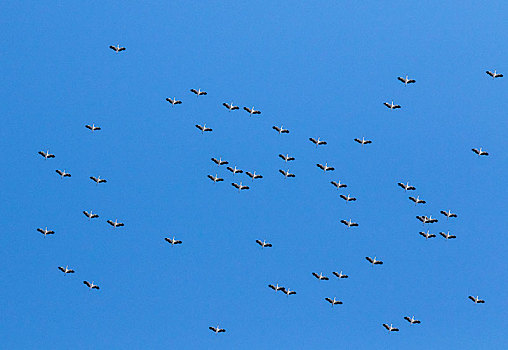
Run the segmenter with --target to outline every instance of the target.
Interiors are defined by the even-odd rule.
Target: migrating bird
[[[433,219],[431,215],[430,217],[424,216],[417,216],[415,217],[423,223],[423,224],[428,223],[434,223],[439,221],[437,219]]]
[[[403,318],[409,322],[409,323],[413,325],[414,324],[418,324],[422,323],[420,321],[415,319],[413,315],[410,319],[408,316],[406,316]]]
[[[279,154],[279,157],[282,159],[286,162],[291,161],[296,159],[294,157],[290,157],[288,154],[284,155],[283,154]]]
[[[224,181],[224,179],[223,178],[219,178],[216,173],[215,176],[209,175],[207,175],[209,179],[210,178],[213,182],[217,183],[216,182]]]
[[[54,158],[55,158],[55,155],[48,152],[50,151],[48,149],[46,152],[42,151],[39,151],[38,154],[39,154],[45,158],[45,159]]]
[[[198,96],[203,95],[207,95],[207,92],[203,91],[202,92],[199,88],[198,90],[194,89],[190,89],[190,91]]]
[[[449,210],[447,211],[441,210],[440,213],[444,215],[448,218],[453,217],[457,217],[457,214],[453,213]]]
[[[284,288],[283,287],[282,292],[288,296],[291,295],[296,294],[296,292],[289,289],[290,288],[286,289]]]
[[[474,297],[472,296],[467,297],[475,303],[475,304],[484,303],[485,303],[485,301],[481,299],[480,300],[478,296]]]
[[[348,228],[351,227],[359,226],[358,223],[352,222],[352,221],[350,218],[349,221],[343,220],[339,221],[342,223],[348,227]]]
[[[91,291],[91,289],[95,289],[99,290],[100,289],[99,286],[94,284],[94,281],[91,282],[91,283],[85,280],[86,281],[83,281],[84,284],[88,286]]]
[[[391,103],[384,102],[383,104],[390,109],[399,109],[402,107],[399,105],[397,105],[393,103],[393,99]]]
[[[252,180],[257,179],[263,178],[263,176],[259,174],[256,174],[255,170],[253,173],[252,173],[248,171],[247,170],[246,175],[252,178]]]
[[[126,50],[126,48],[124,47],[120,47],[118,44],[116,47],[111,45],[111,46],[108,47],[116,52],[116,53]]]
[[[94,125],[96,124],[88,125],[89,124],[85,125],[86,128],[92,131],[92,132],[97,130],[101,130],[101,128],[97,126]]]
[[[39,228],[37,228],[37,231],[41,233],[45,236],[49,234],[54,234],[55,232],[51,230],[48,230],[46,226],[45,229]]]
[[[282,125],[279,127],[277,126],[273,126],[272,129],[276,130],[279,134],[284,133],[289,133],[289,130],[288,129],[284,129]]]
[[[382,265],[383,263],[383,261],[377,260],[376,261],[376,257],[372,258],[368,257],[365,257],[367,261],[369,261],[372,265],[372,266],[377,264]]]
[[[251,108],[245,107],[242,108],[249,113],[251,117],[254,114],[261,114],[261,111],[253,109],[255,108],[253,107]]]
[[[212,161],[218,165],[218,166],[223,165],[229,164],[228,161],[222,160],[221,158],[217,159],[215,158],[211,158]]]
[[[178,244],[182,244],[182,241],[178,240],[177,241],[174,237],[172,238],[165,238],[163,239],[172,245],[172,246]]]
[[[356,198],[355,197],[351,197],[348,193],[347,198],[346,196],[341,194],[340,197],[345,200],[346,200],[346,202],[352,201],[356,201]]]
[[[310,141],[316,145],[316,147],[319,145],[325,145],[328,143],[325,141],[320,140],[320,138],[317,139],[317,140],[313,138],[309,138]]]
[[[117,227],[121,227],[124,226],[124,223],[118,222],[116,218],[114,222],[111,220],[107,220],[107,224],[108,223],[115,228]]]
[[[428,229],[426,233],[424,232],[420,232],[418,233],[427,239],[430,238],[433,238],[437,236],[434,234],[430,234]]]
[[[94,214],[92,211],[88,212],[89,211],[83,211],[83,213],[85,216],[89,218],[89,220],[94,218],[98,218],[99,216],[98,214]]]
[[[280,291],[284,291],[284,287],[283,286],[279,286],[277,282],[277,284],[275,286],[271,284],[267,285],[272,289],[276,291],[276,292],[280,290]]]
[[[449,230],[446,234],[443,232],[439,232],[439,234],[443,237],[448,240],[449,239],[455,239],[456,237],[455,235],[451,235],[449,232]]]
[[[69,273],[75,273],[75,271],[71,269],[68,269],[68,265],[64,268],[59,266],[58,269],[64,273],[64,275],[68,274]]]
[[[409,199],[415,203],[415,205],[418,204],[424,204],[427,202],[424,200],[419,199],[419,196],[415,197],[417,198],[413,197],[408,197]]]
[[[503,74],[497,73],[497,72],[495,69],[494,72],[488,71],[486,71],[486,75],[487,74],[493,78],[493,79],[503,77]]]
[[[391,323],[388,327],[388,324],[384,323],[383,322],[383,327],[384,327],[390,332],[397,332],[400,330],[397,328],[392,326],[392,325]]]
[[[262,248],[267,247],[272,247],[272,244],[268,243],[264,240],[263,241],[259,240],[256,240],[256,243],[260,245]]]
[[[346,184],[342,184],[341,181],[336,182],[334,181],[329,182],[338,189],[347,187],[347,185]]]
[[[339,273],[335,272],[332,272],[336,277],[340,279],[344,278],[348,278],[348,275],[342,273],[342,269]]]
[[[207,129],[206,124],[202,124],[204,125],[202,126],[198,124],[196,124],[195,127],[199,129],[202,133],[207,131],[211,131],[214,129],[210,128],[208,128]]]
[[[333,306],[334,305],[339,304],[343,304],[343,302],[338,300],[336,300],[335,296],[333,299],[326,297],[325,300],[332,304],[332,308]]]
[[[482,150],[482,147],[478,148],[480,149],[473,148],[472,151],[478,155],[480,156],[484,155],[482,156],[487,156],[490,154],[487,152]]]
[[[57,173],[62,177],[60,178],[67,177],[71,177],[71,174],[66,172],[65,170],[61,171],[62,170],[56,170],[56,174]]]
[[[166,101],[167,101],[172,105],[182,104],[182,101],[175,99],[177,98],[173,98],[173,99],[168,97],[167,99],[166,97]]]
[[[400,182],[397,184],[405,190],[405,191],[409,190],[413,190],[417,189],[413,186],[409,185],[409,182],[408,182],[405,184],[404,184]]]
[[[409,79],[407,74],[405,77],[398,77],[397,79],[402,82],[406,87],[409,84],[417,82],[413,79]]]
[[[234,105],[233,103],[229,104],[227,103],[223,103],[223,107],[224,106],[230,111],[234,110],[238,110],[239,108],[239,107]]]
[[[293,177],[294,179],[295,175],[289,172],[289,169],[286,171],[279,169],[279,172],[284,175],[285,178],[289,177]]]
[[[249,186],[242,185],[242,182],[239,183],[241,184],[233,183],[232,182],[232,186],[233,186],[239,190],[239,192],[242,190],[248,190],[249,188]]]
[[[239,173],[243,173],[243,170],[239,169],[237,169],[236,165],[234,168],[230,167],[228,167],[226,168],[234,174]]]
[[[361,140],[357,138],[354,139],[354,141],[363,145],[372,143],[372,141],[370,140],[365,140],[365,139],[363,136]]]
[[[327,166],[327,163],[324,164],[326,165],[318,164],[320,163],[316,164],[316,166],[323,170],[324,172],[329,171],[334,171],[335,169],[336,168]]]
[[[329,278],[325,276],[321,273],[318,275],[317,273],[313,272],[312,271],[312,275],[315,277],[319,280],[329,280]]]
[[[219,325],[216,326],[218,327],[209,327],[209,329],[213,331],[213,332],[217,334],[222,332],[226,332],[226,330],[224,329],[219,328]]]
[[[96,182],[96,184],[102,183],[106,183],[108,181],[105,179],[101,179],[99,175],[99,177],[95,177],[91,176],[90,179],[95,182]]]

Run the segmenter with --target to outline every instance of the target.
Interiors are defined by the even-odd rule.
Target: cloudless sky
[[[502,349],[507,344],[506,207],[508,76],[494,80],[484,73],[492,69],[508,75],[506,35],[507,1],[144,1],[25,1],[1,3],[0,96],[2,167],[0,255],[1,269],[0,338],[4,349],[432,349]],[[244,174],[233,174],[209,161],[219,156],[242,169],[261,173],[264,179],[252,181]],[[220,104],[229,102],[262,110],[262,115],[250,117],[244,110],[229,112]],[[455,233],[455,241],[437,237],[426,241],[418,231]],[[289,297],[266,286],[276,282],[298,292]],[[414,216],[431,215],[440,221],[424,227]],[[417,191],[406,193],[396,185],[400,181],[415,184]],[[323,174],[314,164],[326,162],[337,170]],[[406,87],[395,79],[407,74],[417,82]],[[407,199],[413,193],[428,202],[417,207]],[[291,133],[278,136],[271,126],[283,124]],[[385,265],[370,266],[364,256],[377,256]],[[240,193],[230,185],[239,180],[251,188]],[[381,104],[392,99],[403,108],[391,111]],[[289,168],[297,177],[285,180],[277,170]],[[320,137],[329,144],[316,148],[307,138]],[[413,315],[423,323],[411,327],[402,317]],[[380,324],[393,323],[401,332],[389,334]],[[115,230],[105,222],[117,218],[126,225]],[[95,281],[102,289],[89,291],[81,281]],[[470,150],[481,146],[491,155],[480,158]],[[348,229],[338,221],[351,218],[360,226]],[[36,152],[49,149],[57,158],[45,160]],[[438,211],[451,209],[459,217],[447,220]],[[184,244],[172,247],[163,238],[176,236]],[[214,132],[203,134],[193,125],[206,123]],[[48,226],[56,234],[44,237],[35,229]],[[64,276],[56,267],[68,265],[77,272]],[[310,273],[323,272],[331,280],[318,282]],[[332,307],[323,298],[337,297],[345,303]],[[228,332],[215,335],[207,328],[218,324]],[[101,217],[89,221],[81,211],[96,211]],[[254,240],[267,239],[274,247],[261,249]],[[296,160],[285,165],[278,153],[291,154]],[[216,173],[226,181],[215,184],[205,176]],[[88,176],[101,176],[109,181],[96,186]],[[63,168],[73,176],[62,180],[54,170]],[[466,297],[479,295],[487,303],[475,305]],[[183,105],[170,106],[165,97],[181,98]],[[347,189],[336,190],[329,181],[347,182]],[[347,272],[349,279],[336,280],[331,271]],[[209,95],[197,97],[188,90],[201,87]],[[94,122],[103,130],[92,133],[83,126]],[[359,198],[349,204],[339,198],[341,193]],[[373,143],[362,147],[353,138],[373,139]],[[119,44],[127,50],[117,54],[107,46]]]

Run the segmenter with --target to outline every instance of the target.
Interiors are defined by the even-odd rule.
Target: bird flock
[[[228,161],[218,157],[212,157],[211,161],[219,167],[227,165],[227,169],[236,180],[230,183],[239,192],[251,189],[246,185],[238,177],[245,173],[252,181],[263,179],[263,176],[255,171],[244,171],[235,165],[231,166]],[[285,154],[279,154],[278,157],[283,161],[285,166],[277,171],[286,179],[296,177],[287,166],[291,162],[295,161],[295,157]],[[287,296],[296,295],[296,291],[276,283],[267,286],[276,292],[281,292]],[[415,217],[424,225],[439,222],[431,215],[419,215]],[[360,226],[351,218],[345,218],[338,221],[348,229]],[[428,203],[418,195],[407,197],[416,207]],[[317,147],[327,146],[327,142],[319,137],[310,137],[308,140]],[[366,261],[373,267],[376,265],[381,266],[384,262],[376,257],[365,256]],[[396,184],[406,192],[411,191],[416,191],[416,187],[407,182],[400,182]],[[333,307],[345,303],[335,296],[323,298]],[[316,163],[317,167],[325,173],[335,171],[334,167],[325,162],[324,164]],[[115,229],[123,227],[124,223],[115,218],[105,221]],[[439,211],[446,220],[459,217],[449,209]],[[256,116],[262,113],[253,106],[249,107],[245,106],[243,110],[251,116]],[[215,185],[225,180],[216,173],[206,175]],[[93,281],[83,280],[83,284],[87,286],[89,290],[100,290],[100,286]],[[396,79],[406,86],[417,82],[406,75]],[[281,135],[288,134],[291,130],[285,129],[283,125],[275,125],[271,128]],[[399,328],[390,323],[380,323],[389,333],[398,332]],[[254,242],[259,245],[261,249],[272,248],[272,244],[263,239],[258,239]],[[48,150],[42,150],[37,153],[46,160],[52,159],[56,156]],[[348,203],[357,201],[357,198],[349,194],[340,193],[339,197]],[[422,323],[412,315],[401,317],[411,325],[416,325]],[[230,112],[241,109],[232,102],[225,102],[221,104]],[[172,237],[165,237],[164,241],[173,246],[182,244],[182,241]],[[403,108],[392,100],[382,104],[391,110]],[[341,190],[349,186],[339,180],[330,182],[337,190]],[[99,215],[91,210],[86,210],[82,213],[90,220],[99,218]],[[449,231],[442,232],[438,233],[446,240],[456,239],[458,237]],[[107,180],[98,176],[89,177],[96,185],[107,184]],[[195,126],[203,134],[214,130],[204,124],[196,124]],[[47,227],[36,229],[45,237],[49,235],[53,235],[56,233]],[[320,272],[311,273],[318,281],[328,281],[329,277]],[[490,155],[481,147],[471,149],[478,157]],[[67,265],[57,267],[64,275],[76,273]],[[418,233],[427,240],[436,237],[436,234],[426,230]],[[174,97],[166,97],[166,101],[173,106],[180,105],[182,101]],[[208,92],[194,88],[189,90],[197,97],[206,96]],[[55,171],[62,179],[71,177],[70,173],[65,170],[56,169]],[[223,333],[227,331],[218,325],[208,327],[215,334]],[[494,79],[504,77],[499,72],[489,70],[485,73]],[[84,127],[92,132],[101,131],[101,127],[94,124],[88,124]],[[363,146],[371,144],[373,140],[353,138],[353,140]],[[338,280],[350,278],[342,272],[333,271],[332,273]],[[467,296],[474,304],[486,303],[478,296]],[[111,45],[110,48],[118,54],[127,49],[124,47]]]

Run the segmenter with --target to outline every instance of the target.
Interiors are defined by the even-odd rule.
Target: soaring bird
[[[354,141],[363,145],[370,144],[373,142],[370,140],[365,140],[365,139],[363,136],[361,140],[357,138],[354,139]]]
[[[234,110],[238,110],[239,108],[239,107],[234,105],[233,103],[229,104],[227,103],[223,103],[224,108],[225,107],[230,111]]]
[[[408,316],[406,316],[403,318],[409,322],[409,323],[413,325],[414,324],[419,324],[422,323],[418,320],[414,318],[414,317],[413,315],[410,319]]]
[[[377,264],[382,265],[383,263],[383,261],[377,260],[376,261],[376,257],[373,258],[369,257],[365,257],[367,261],[369,261],[372,265],[372,266]]]
[[[255,108],[253,107],[251,108],[245,107],[242,108],[249,113],[251,117],[254,114],[261,114],[261,111],[253,109]]]
[[[390,109],[399,109],[402,107],[399,105],[397,105],[393,103],[393,99],[391,103],[384,102],[383,104]]]
[[[325,276],[321,273],[318,275],[317,273],[313,272],[312,271],[312,275],[315,277],[319,280],[329,280],[329,278]]]
[[[198,124],[197,124],[194,126],[203,132],[201,133],[209,131],[210,133],[213,129],[212,128],[208,128],[207,129],[206,124],[202,124],[204,125],[202,126]]]
[[[284,133],[289,133],[289,130],[288,129],[284,129],[282,124],[280,127],[276,126],[273,126],[272,129],[276,130],[279,134]]]
[[[222,160],[221,158],[217,159],[215,158],[211,158],[211,160],[219,166],[221,165],[225,165],[229,164],[228,161]]]
[[[71,177],[71,174],[66,172],[65,170],[61,171],[62,170],[56,170],[56,174],[57,173],[62,177],[60,178],[67,177]]]
[[[488,71],[486,71],[486,75],[487,74],[493,78],[493,79],[503,77],[503,74],[497,73],[497,72],[495,69],[494,72]]]
[[[482,147],[478,148],[480,149],[473,148],[472,151],[478,155],[480,156],[484,155],[482,156],[487,156],[490,154],[487,152],[482,150]]]
[[[279,172],[284,175],[285,178],[291,177],[295,177],[295,175],[289,172],[289,168],[287,171],[285,171],[281,169],[279,169]]]
[[[256,243],[260,245],[262,248],[267,247],[272,247],[272,244],[269,243],[264,240],[262,241],[258,239],[257,241],[256,239]]]
[[[75,271],[71,269],[68,268],[68,264],[65,268],[59,266],[58,269],[64,273],[64,275],[68,274],[69,273],[75,273]]]
[[[283,154],[279,154],[279,157],[282,159],[286,162],[291,161],[296,159],[294,157],[290,157],[288,154],[284,155]]]
[[[99,286],[94,284],[94,281],[91,282],[91,283],[85,280],[84,282],[83,280],[83,284],[87,285],[91,291],[91,289],[95,289],[99,290],[100,289]]]
[[[168,98],[170,97],[166,98],[166,102],[167,101],[172,105],[182,104],[182,101],[178,100],[175,98]]]
[[[242,185],[242,182],[239,183],[241,184],[233,183],[232,182],[232,186],[233,186],[239,190],[239,192],[242,190],[248,190],[249,188],[249,186]]]
[[[255,171],[251,173],[252,172],[247,171],[246,174],[248,176],[252,178],[252,180],[256,179],[260,179],[264,177],[263,176],[259,174],[255,174],[257,173]]]
[[[417,82],[413,79],[409,79],[407,74],[405,77],[398,77],[397,79],[402,82],[406,87],[409,84]]]
[[[284,289],[284,287],[282,286],[280,286],[279,287],[278,282],[275,286],[271,284],[267,285],[272,289],[276,291],[276,292],[280,290],[281,291],[285,290]]]
[[[48,149],[45,153],[44,151],[39,151],[38,154],[39,154],[46,159],[53,158],[55,158],[55,155],[48,152],[50,151]]]
[[[438,220],[433,218],[431,217],[433,216],[426,217],[428,216],[416,216],[416,218],[422,222],[424,224],[429,223],[433,223],[438,222]]]
[[[216,183],[216,182],[220,182],[225,180],[224,179],[217,176],[217,174],[214,175],[216,176],[208,175],[207,176],[208,178],[212,180],[212,181]]]
[[[347,202],[352,201],[356,201],[356,198],[355,197],[351,197],[349,194],[346,196],[341,194],[340,197],[343,199]]]
[[[110,46],[108,47],[118,53],[119,52],[126,50],[126,48],[124,47],[120,47],[119,45],[115,46],[111,46],[113,45]]]
[[[348,275],[342,273],[342,269],[339,273],[334,271],[335,272],[332,272],[336,277],[340,279],[344,278],[348,278]]]
[[[290,288],[286,289],[284,288],[283,287],[282,292],[288,296],[291,295],[296,294],[296,292],[289,289]]]
[[[90,179],[98,184],[102,183],[106,183],[108,181],[105,179],[101,179],[99,175],[98,177],[91,176]]]
[[[101,130],[101,128],[97,126],[94,125],[96,124],[88,125],[89,124],[85,125],[86,128],[92,131],[92,132],[97,130]]]
[[[405,184],[404,184],[400,182],[399,181],[398,186],[402,187],[405,191],[410,190],[414,190],[417,189],[413,186],[409,185],[409,182],[408,182]]]
[[[227,167],[228,170],[234,174],[239,173],[243,173],[243,170],[239,169],[237,169],[236,165],[234,168],[230,167]]]
[[[310,141],[316,145],[316,147],[319,145],[325,145],[328,143],[325,141],[320,140],[320,138],[317,138],[317,140],[313,138],[309,138]]]
[[[448,240],[449,239],[455,239],[456,237],[456,236],[449,233],[449,230],[446,234],[443,232],[439,232],[440,235],[444,238]]]
[[[325,172],[328,171],[333,171],[336,169],[333,167],[329,167],[326,162],[325,165],[319,164],[319,163],[315,165]]]
[[[198,96],[203,95],[207,95],[207,92],[203,91],[202,92],[199,88],[198,90],[194,89],[190,89],[190,91]]]
[[[484,303],[485,303],[485,301],[481,299],[480,300],[478,296],[474,297],[472,296],[467,297],[475,303],[475,304]]]
[[[444,215],[448,218],[452,218],[457,217],[457,214],[453,213],[449,210],[447,211],[441,210],[440,213]]]
[[[336,300],[335,296],[333,299],[326,297],[325,300],[332,304],[332,308],[333,306],[334,305],[339,304],[343,304],[343,302],[338,300]]]
[[[397,332],[400,330],[397,328],[392,326],[392,325],[391,323],[388,327],[388,324],[384,323],[383,322],[383,327],[384,327],[390,332]]]
[[[341,181],[335,182],[337,181],[331,181],[330,183],[338,189],[347,187],[347,185],[346,184],[342,184]]]
[[[424,204],[427,202],[424,200],[419,199],[419,196],[415,197],[417,198],[413,197],[408,197],[409,199],[415,203],[415,205],[418,204]]]
[[[433,238],[437,236],[434,234],[430,234],[428,229],[427,232],[419,232],[419,234],[427,239],[429,238]]]
[[[226,332],[226,330],[224,329],[219,328],[219,325],[216,326],[218,327],[209,327],[209,329],[213,331],[213,332],[217,334],[222,332]]]
[[[116,218],[114,222],[111,220],[107,220],[107,224],[108,223],[115,228],[117,227],[121,227],[124,226],[124,223],[118,222]]]
[[[352,221],[350,218],[349,221],[343,220],[339,221],[342,223],[348,227],[348,228],[351,227],[359,226],[358,223],[352,222]]]
[[[44,234],[44,236],[51,234],[54,234],[55,232],[51,230],[48,230],[46,226],[45,229],[39,228],[37,228],[37,231],[43,234]]]
[[[90,219],[97,218],[99,217],[99,215],[92,212],[93,211],[87,212],[89,211],[83,211],[83,214]]]
[[[172,245],[172,246],[178,244],[182,244],[182,241],[181,240],[177,240],[173,237],[174,238],[165,238],[163,239]]]

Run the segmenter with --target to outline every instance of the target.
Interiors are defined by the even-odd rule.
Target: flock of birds
[[[280,291],[287,296],[293,295],[297,292],[278,284],[267,286],[276,292]],[[424,224],[438,223],[438,219],[426,215],[415,217]],[[340,220],[347,228],[358,227],[358,223],[349,218]],[[211,161],[219,167],[230,164],[225,159],[212,157]],[[251,188],[240,181],[231,183],[238,191],[247,190]],[[407,183],[400,182],[396,184],[405,191],[415,191],[416,187]],[[408,196],[409,200],[416,205],[422,205],[427,203],[418,196]],[[332,306],[344,304],[335,297],[327,297],[323,299]],[[317,147],[327,145],[320,137],[312,138],[308,140]],[[264,177],[254,171],[246,171],[245,173],[252,181]],[[334,171],[335,167],[324,164],[317,163],[316,166],[324,172]],[[100,287],[94,281],[90,282],[84,279],[83,284],[90,289],[100,290]],[[405,85],[413,84],[417,82],[407,76],[396,78]],[[384,264],[376,257],[372,257],[364,257],[372,266]],[[286,134],[291,132],[282,125],[272,127],[278,134]],[[261,110],[257,110],[253,107],[242,107],[251,116],[261,114]],[[294,178],[295,174],[291,173],[289,169],[279,169],[279,173],[286,178]],[[56,156],[48,150],[37,152],[45,159],[52,159]],[[225,168],[234,175],[244,173],[244,171],[234,166],[228,166]],[[172,246],[182,244],[182,241],[172,237],[163,239]],[[100,216],[90,210],[82,212],[90,221]],[[114,228],[123,227],[124,223],[110,219],[105,221]],[[388,332],[398,332],[399,328],[393,326],[393,324],[381,323]],[[330,279],[322,273],[311,272],[313,276],[320,281],[326,281]],[[400,109],[402,107],[392,101],[383,103],[388,108],[392,110]],[[296,159],[288,154],[277,155],[287,164]],[[59,270],[65,275],[76,273],[72,268],[58,266]],[[240,106],[224,102],[223,106],[230,111],[240,110]],[[439,212],[448,219],[458,216],[450,210],[443,210]],[[473,152],[479,156],[489,156],[488,152],[480,148],[472,148]],[[348,202],[353,202],[358,199],[348,194],[340,194],[340,198]],[[340,181],[331,181],[332,186],[340,190],[348,186]],[[419,232],[426,240],[437,236],[428,230]],[[403,318],[411,325],[422,323],[414,317],[404,316]],[[56,233],[47,227],[36,230],[45,236]],[[262,248],[270,248],[273,244],[259,239],[255,241]],[[212,132],[213,128],[197,124],[194,126],[202,132]],[[90,176],[91,180],[97,184],[107,183],[106,179],[100,177]],[[341,271],[339,272],[334,271],[331,273],[339,279],[347,279],[349,276]],[[208,93],[200,89],[189,89],[195,96],[204,96]],[[213,175],[206,176],[215,183],[224,181],[217,173]],[[181,100],[169,97],[165,99],[173,106],[182,104]],[[218,325],[208,328],[216,334],[227,331]],[[485,72],[494,79],[504,77],[495,70]],[[57,169],[56,173],[63,179],[72,175],[64,170]],[[362,139],[355,138],[354,141],[362,145],[367,145],[373,142],[362,137]],[[446,240],[457,238],[449,232],[438,232]],[[486,303],[477,296],[467,296],[475,304]],[[93,132],[102,130],[99,126],[93,124],[84,126]],[[124,51],[126,48],[118,45],[109,47],[117,53]]]

